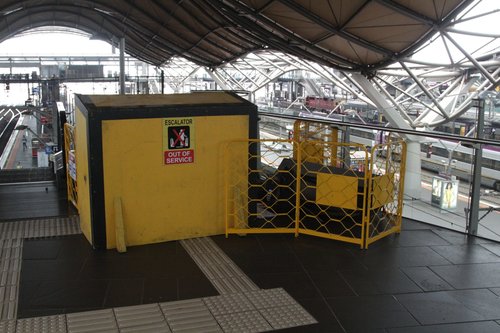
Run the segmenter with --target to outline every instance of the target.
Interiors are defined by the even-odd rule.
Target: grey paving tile
[[[296,300],[319,297],[320,294],[310,276],[305,272],[290,273],[285,272],[281,273],[274,273],[252,274],[251,277],[262,289],[282,288]],[[347,286],[344,282],[342,285]]]
[[[302,333],[306,332],[315,333],[319,332],[330,333],[344,333],[347,331],[340,324],[337,316],[333,311],[330,306],[325,299],[321,297],[322,298],[317,298],[300,300],[300,304],[311,314],[318,323],[306,326],[302,326],[285,330],[284,332],[291,332]]]
[[[408,327],[400,328],[386,329],[387,333],[470,333],[474,332],[487,333],[496,333],[500,332],[500,326],[496,322],[492,321],[482,321],[480,322],[450,324],[432,325],[426,326]]]
[[[476,244],[491,243],[491,241],[478,237],[468,235],[457,231],[440,228],[435,229],[431,230],[440,237],[446,240],[451,244],[455,245],[459,245]]]
[[[444,239],[439,236],[431,230],[405,230],[407,231],[395,235],[394,238],[395,241],[393,245],[404,246],[424,246],[445,245],[449,245],[450,243]]]
[[[304,245],[300,247],[296,245],[294,248],[297,256],[307,271],[312,272],[319,272],[319,273],[335,271],[339,269],[355,269],[363,267],[351,252],[346,249],[348,248],[340,249],[335,249],[329,250],[325,243],[319,243],[325,245],[322,249],[318,246],[310,246],[308,247]],[[359,253],[359,248],[352,252],[358,253]]]
[[[422,289],[398,268],[386,269],[381,269],[371,268],[368,270],[359,270],[339,271],[339,273],[354,291],[358,295],[391,294],[418,292],[422,291]]]
[[[465,293],[436,295],[448,300],[451,305],[450,316],[460,317],[460,312],[453,313],[460,305],[467,310],[461,317],[472,318],[474,313],[482,315],[481,323],[445,324],[417,327],[418,323],[405,308],[389,295],[355,297],[350,294],[340,297],[327,298],[330,306],[322,305],[321,309],[325,311],[325,317],[331,313],[323,308],[332,308],[337,317],[332,316],[328,325],[311,324],[314,319],[302,308],[282,289],[259,290],[251,289],[243,295],[234,296],[231,292],[243,287],[232,279],[241,272],[229,263],[215,250],[203,242],[196,247],[202,252],[201,262],[214,266],[209,271],[229,293],[224,299],[217,296],[200,299],[133,307],[115,309],[111,316],[108,310],[72,314],[68,314],[68,332],[170,332],[222,332],[223,327],[226,331],[245,332],[257,332],[275,329],[290,329],[294,332],[335,332],[343,330],[337,324],[336,317],[349,332],[407,332],[433,332],[434,326],[443,328],[444,332],[465,332],[467,327],[470,331],[487,332],[498,324],[490,319],[498,319],[498,298],[496,294],[500,294],[500,286],[494,277],[499,269],[495,264],[451,265],[455,258],[443,250],[439,254],[428,247],[455,249],[460,247],[442,244],[469,244],[459,236],[455,236],[450,232],[421,226],[408,229],[407,236],[395,236],[396,240],[379,247],[373,246],[368,251],[350,250],[340,258],[327,259],[334,253],[325,253],[320,259],[304,267],[318,273],[335,272],[339,269],[354,272],[362,265],[368,267],[371,273],[358,280],[358,286],[361,290],[367,286],[367,293],[411,293],[399,296],[417,295],[416,301],[408,300],[415,312],[423,311],[417,306],[418,296],[437,293],[414,293],[421,288],[426,291],[445,290],[456,286],[445,282],[446,277],[456,279],[456,285],[488,285],[492,290],[460,291]],[[10,235],[16,236],[30,230],[29,235],[45,235],[49,233],[64,233],[60,224],[51,225],[45,221],[37,224],[31,222],[9,229]],[[273,262],[281,256],[277,251],[289,241],[281,241],[280,246],[271,245],[274,238],[269,237],[267,245],[275,252],[273,259],[266,261],[264,265],[248,260],[245,267],[266,269],[274,272]],[[1,270],[2,255],[20,257],[19,244],[8,240],[8,248],[4,253],[0,252],[0,283],[13,280]],[[483,248],[494,252],[500,250],[491,244],[480,242],[484,248],[475,247],[470,257],[474,260],[483,260]],[[8,328],[7,322],[15,326],[15,321],[0,321],[0,332]],[[467,252],[452,251],[458,260],[465,260],[460,255],[467,257]],[[205,251],[213,252],[215,257],[211,265]],[[286,253],[296,250],[301,246],[287,246]],[[298,259],[306,262],[315,255],[311,254]],[[221,267],[227,265],[227,276],[223,276]],[[471,273],[474,269],[480,271],[470,276],[458,276]],[[284,268],[297,268],[294,262]],[[157,307],[152,315],[148,306]],[[462,267],[454,272],[447,267]],[[321,267],[328,263],[333,264],[325,269]],[[309,326],[297,326],[309,321]],[[32,324],[41,319],[32,319]],[[248,284],[242,288],[253,287]],[[311,248],[309,243],[305,248]],[[159,320],[164,315],[165,320]]]
[[[498,256],[500,256],[500,243],[488,242],[490,243],[485,243],[481,244],[481,246],[494,253]]]
[[[324,297],[331,297],[354,296],[355,292],[349,282],[340,274],[340,270],[333,272],[318,272],[316,271],[307,273],[314,284],[314,288],[317,288]],[[359,270],[366,270],[363,266],[356,269]],[[351,271],[348,265],[345,269]]]
[[[373,329],[397,327],[416,326],[419,324],[409,312],[391,295],[373,295],[371,296],[347,297],[328,298],[327,300],[340,323],[347,332],[368,332]]]
[[[434,226],[430,224],[410,220],[403,218],[402,223],[402,230],[431,230],[439,227]]]
[[[421,324],[425,325],[455,323],[473,321],[482,321],[496,319],[500,319],[500,298],[490,291],[486,289],[475,289],[473,290],[445,291],[414,294],[396,295],[396,297]]]
[[[427,267],[405,267],[401,269],[407,276],[421,288],[425,291],[433,291],[452,290],[453,287],[431,270]]]
[[[489,263],[485,264],[474,264],[456,265],[434,266],[429,268],[437,274],[450,285],[457,289],[488,288],[500,287],[500,263]]]
[[[444,265],[450,264],[450,262],[428,247],[380,247],[366,250],[368,251],[358,253],[357,256],[359,259],[365,266],[378,268],[387,267],[410,267],[421,266]]]
[[[489,290],[496,294],[498,296],[500,296],[500,288],[489,288]]]
[[[437,246],[430,247],[439,254],[454,264],[482,263],[491,263],[500,262],[500,256],[499,256],[488,250],[483,247],[485,245],[478,245],[471,244],[467,245],[459,245]]]

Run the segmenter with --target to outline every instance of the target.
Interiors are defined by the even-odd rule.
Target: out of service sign
[[[193,118],[163,118],[163,142],[164,164],[168,165],[171,164],[177,164],[194,163],[194,151],[195,153],[194,144],[194,122]]]

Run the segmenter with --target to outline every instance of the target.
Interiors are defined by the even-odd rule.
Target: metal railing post
[[[467,233],[470,235],[477,235],[478,230],[479,214],[480,189],[481,185],[482,154],[482,144],[478,144],[474,146],[474,159],[472,181],[472,189],[470,194],[471,202],[469,214],[469,223],[467,227]],[[483,139],[484,117],[484,98],[473,99],[473,106],[477,107],[478,113],[478,118],[476,130],[476,138]]]

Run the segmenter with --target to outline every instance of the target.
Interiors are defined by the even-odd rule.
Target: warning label
[[[190,126],[176,126],[174,127],[168,127],[168,139],[169,149],[182,149],[189,148],[190,138]]]
[[[194,122],[192,118],[165,118],[163,121],[163,142],[164,164],[173,164],[194,163]]]
[[[164,156],[164,163],[167,164],[176,164],[189,163],[193,163],[194,161],[194,151],[192,150],[178,150],[176,151],[165,151]]]

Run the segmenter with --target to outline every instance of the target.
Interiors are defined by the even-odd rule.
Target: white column
[[[409,197],[417,199],[421,199],[421,162],[420,147],[420,143],[418,142],[407,140],[406,168],[405,179],[404,193],[406,198]]]
[[[405,186],[404,193],[405,197],[420,199],[421,185],[421,162],[419,138],[417,136],[405,134],[401,134],[403,138],[405,138],[407,144],[407,148],[405,181]],[[375,87],[374,87],[370,81],[360,74],[352,74],[352,78],[360,85],[366,95],[377,107],[379,111],[383,113],[388,120],[392,127],[408,130],[414,130],[399,113]]]

